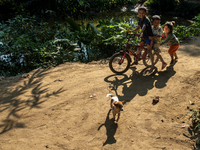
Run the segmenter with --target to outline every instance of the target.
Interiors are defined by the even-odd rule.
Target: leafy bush
[[[6,56],[8,61],[2,60],[1,58],[0,62],[2,65],[0,67],[2,74],[7,75],[16,75],[17,73],[21,73],[29,71],[36,68],[40,66],[44,67],[53,66],[62,63],[66,61],[72,61],[74,58],[73,54],[71,53],[74,49],[73,43],[70,40],[69,33],[67,29],[61,29],[61,25],[56,23],[50,27],[47,22],[42,22],[38,21],[35,17],[28,17],[24,18],[21,14],[12,19],[9,20],[5,23],[0,23],[0,29],[1,31],[0,36],[0,40],[3,44],[0,45],[0,55]],[[60,39],[66,39],[61,41]]]
[[[196,107],[198,108],[191,109],[193,110],[189,112],[185,115],[191,114],[189,113],[192,113],[189,118],[190,120],[191,118],[193,126],[196,130],[200,130],[200,107]]]
[[[121,5],[128,4],[136,4],[138,0],[19,0],[2,0],[4,1],[0,1],[0,17],[2,17],[6,16],[7,18],[11,17],[12,15],[16,13],[20,14],[23,12],[30,13],[31,15],[35,15],[44,19],[45,18],[49,19],[62,20],[66,17],[69,17],[75,19],[75,20],[87,18],[92,18],[92,14],[89,12],[107,12],[113,10],[119,9]],[[10,17],[9,15],[12,13]]]
[[[137,22],[129,23],[124,22],[116,23],[112,20],[108,21],[101,20],[103,21],[99,21],[99,25],[97,26],[101,32],[102,33],[98,35],[101,37],[102,37],[102,42],[100,42],[98,46],[101,47],[100,54],[101,54],[101,58],[105,58],[109,57],[114,53],[124,48],[124,46],[127,40],[126,37],[126,33],[127,28],[133,29],[134,28],[137,26],[136,23]],[[133,39],[132,41],[133,43],[136,42],[137,39]]]
[[[194,18],[195,20],[195,22],[189,26],[184,26],[176,25],[178,26],[174,28],[174,30],[176,34],[176,36],[180,39],[185,39],[191,36],[196,36],[200,34],[200,14]]]
[[[199,35],[200,31],[200,29],[197,25],[193,24],[187,27],[188,26],[180,26],[178,25],[175,29],[176,36],[180,39],[185,39],[191,36]]]
[[[200,107],[196,107],[198,108],[193,108],[191,111],[186,114],[186,115],[191,114],[189,118],[189,120],[193,121],[192,122],[192,125],[194,129],[194,132],[198,133],[197,134],[197,139],[196,144],[200,145]]]

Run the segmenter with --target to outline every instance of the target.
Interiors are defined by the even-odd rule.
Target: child
[[[168,52],[171,58],[170,66],[171,65],[172,65],[176,62],[178,58],[176,52],[180,44],[178,38],[172,33],[173,29],[174,24],[175,26],[175,21],[171,21],[173,22],[166,22],[164,26],[164,38],[167,38],[159,45],[162,45],[166,43],[169,45],[169,49]]]
[[[161,55],[159,54],[160,50],[159,48],[161,40],[161,37],[163,33],[162,27],[158,25],[160,25],[160,16],[156,15],[155,14],[152,18],[152,22],[153,26],[152,28],[153,34],[155,36],[151,37],[153,36],[149,36],[149,39],[153,41],[153,48],[156,54],[161,61],[162,63],[162,67],[160,68],[164,69],[167,65],[166,61],[165,63]]]
[[[140,29],[142,30],[136,35],[139,36],[143,33],[143,38],[146,40],[147,48],[151,61],[152,65],[151,64],[151,68],[149,72],[151,73],[153,71],[154,67],[154,63],[152,62],[154,62],[153,58],[154,60],[151,50],[152,49],[151,40],[150,41],[149,36],[153,36],[151,25],[151,23],[149,19],[146,15],[147,13],[147,9],[143,6],[138,9],[138,15],[140,19],[139,18],[138,26],[133,30],[129,32],[135,32],[139,30]],[[141,49],[138,49],[136,52],[136,53],[138,57],[139,60],[139,57]],[[140,46],[144,46],[144,42],[146,42],[142,39],[140,43]],[[135,63],[137,64],[137,60]]]

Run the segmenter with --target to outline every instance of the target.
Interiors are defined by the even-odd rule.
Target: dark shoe
[[[136,60],[135,59],[134,64],[138,65],[138,60]]]
[[[138,65],[138,60],[135,60],[131,65],[131,66],[134,65]]]

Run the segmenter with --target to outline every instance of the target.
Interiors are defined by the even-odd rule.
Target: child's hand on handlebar
[[[136,36],[140,37],[141,33],[137,33]]]

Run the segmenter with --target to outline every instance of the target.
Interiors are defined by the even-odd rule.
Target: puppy
[[[112,110],[113,116],[114,121],[115,121],[115,117],[117,113],[118,115],[118,117],[116,121],[118,122],[118,121],[120,117],[120,112],[123,111],[123,105],[124,101],[119,101],[118,97],[110,94],[106,94],[108,95],[106,97],[112,96],[111,97],[111,101],[110,105]]]

